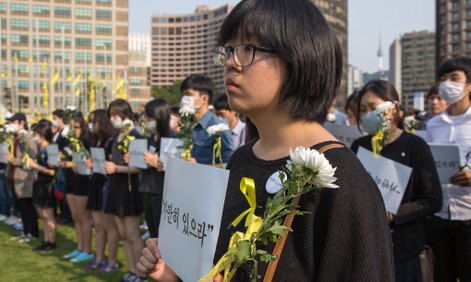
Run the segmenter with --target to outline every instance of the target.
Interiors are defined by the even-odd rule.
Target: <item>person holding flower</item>
[[[36,251],[48,251],[56,248],[56,225],[53,208],[54,208],[56,199],[54,195],[54,191],[52,184],[56,169],[51,167],[48,165],[47,146],[52,143],[53,134],[51,128],[51,122],[42,119],[33,130],[33,141],[40,147],[36,160],[30,158],[30,162],[31,168],[37,170],[38,173],[33,186],[33,202],[43,223],[44,240],[41,245],[33,249]]]
[[[352,150],[357,153],[359,145],[382,156],[412,168],[412,173],[404,193],[402,201],[396,214],[384,211],[387,215],[392,237],[395,268],[395,275],[396,281],[422,281],[422,275],[419,255],[425,248],[424,224],[426,217],[431,215],[440,210],[442,202],[441,188],[433,157],[429,147],[423,139],[403,130],[403,122],[399,114],[399,104],[393,102],[398,101],[399,97],[393,85],[387,81],[379,80],[373,80],[368,83],[359,91],[356,115],[361,124],[363,131],[372,134],[358,139],[352,143]],[[378,135],[382,136],[381,140],[376,140]]]
[[[32,200],[33,186],[33,174],[31,168],[27,167],[27,163],[25,157],[26,154],[31,158],[36,158],[37,154],[37,146],[32,140],[32,138],[28,132],[27,134],[28,126],[26,122],[26,116],[22,113],[15,113],[9,120],[11,126],[16,133],[14,144],[14,154],[8,153],[6,158],[10,165],[9,178],[13,181],[13,185],[12,189],[18,200],[18,208],[23,224],[23,236],[18,237],[19,242],[28,242],[37,239],[39,235],[39,232],[37,220],[37,214]]]
[[[118,232],[123,242],[124,249],[128,263],[131,271],[123,276],[123,281],[137,281],[146,279],[146,275],[138,270],[136,267],[139,257],[144,245],[140,232],[140,219],[143,212],[143,202],[142,195],[139,191],[139,179],[138,175],[142,172],[140,168],[130,167],[124,162],[124,157],[128,150],[130,140],[137,138],[142,138],[139,132],[134,129],[134,124],[132,120],[132,110],[130,105],[126,100],[118,99],[109,104],[108,115],[113,126],[118,132],[113,138],[111,144],[111,152],[110,161],[105,161],[105,169],[110,178],[110,188],[107,200],[105,205],[104,212],[108,214],[113,214],[118,228]]]
[[[193,133],[191,137],[194,143],[191,152],[191,157],[185,159],[189,161],[208,165],[212,163],[213,150],[214,146],[217,142],[216,139],[208,134],[207,129],[211,126],[223,123],[222,121],[212,114],[208,107],[212,100],[214,86],[210,78],[204,75],[191,75],[184,80],[181,85],[181,91],[183,95],[180,112],[183,116],[182,110],[189,108],[193,114],[193,120],[194,124],[192,129]],[[221,150],[222,162],[225,163],[228,161],[234,150],[231,133],[230,131],[225,131],[221,133]],[[216,163],[221,163],[218,159]]]
[[[268,263],[257,257],[258,269],[250,262],[241,264],[232,277],[232,281],[254,281],[259,276],[267,281],[394,281],[391,242],[383,200],[373,180],[350,149],[346,148],[322,126],[339,87],[342,69],[342,54],[338,41],[321,12],[313,3],[307,0],[246,0],[240,2],[224,20],[218,38],[218,45],[213,52],[215,65],[224,67],[225,86],[231,109],[248,116],[258,130],[259,138],[251,141],[234,152],[227,166],[230,172],[217,247],[213,261],[216,266],[232,246],[230,242],[235,231],[247,234],[243,223],[232,225],[236,218],[249,208],[253,210],[252,220],[263,217],[268,203],[283,186],[279,175],[286,167],[290,152],[301,146],[307,149],[291,161],[300,159],[324,167],[332,166],[325,172],[321,170],[308,172],[325,181],[318,182],[323,188],[303,194],[297,206],[299,211],[308,213],[295,216],[280,256],[275,256],[278,266],[266,276]],[[157,281],[175,281],[179,279],[160,257],[157,239],[148,239],[138,268],[149,273]],[[241,190],[241,181],[245,178],[252,179],[257,203],[249,204]],[[264,259],[273,253],[275,244],[272,240],[262,240],[257,243],[257,251],[265,252]],[[222,281],[223,277],[219,272],[212,281]],[[283,241],[278,237],[272,237],[276,242]],[[306,162],[302,167],[310,170]],[[308,184],[302,182],[298,188]],[[250,222],[249,227],[256,227]]]

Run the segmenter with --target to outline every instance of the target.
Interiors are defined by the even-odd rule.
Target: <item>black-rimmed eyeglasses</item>
[[[231,52],[234,57],[234,61],[237,66],[242,67],[246,67],[251,65],[254,59],[255,53],[257,51],[271,53],[278,53],[270,49],[249,44],[241,44],[234,47],[219,46],[213,49],[213,57],[215,65],[221,67],[225,66],[230,57]]]

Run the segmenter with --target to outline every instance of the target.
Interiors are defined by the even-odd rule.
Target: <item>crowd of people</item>
[[[438,67],[438,82],[431,86],[427,99],[430,113],[413,113],[415,127],[405,123],[398,92],[390,82],[374,79],[348,97],[343,113],[334,107],[342,70],[342,56],[339,43],[319,9],[308,0],[247,0],[239,3],[223,22],[213,54],[216,66],[223,67],[227,93],[213,98],[214,84],[205,75],[191,75],[182,82],[180,106],[192,109],[192,148],[185,160],[205,165],[216,163],[230,171],[219,236],[214,259],[215,266],[226,252],[234,231],[246,232],[243,226],[225,228],[248,207],[245,196],[240,190],[240,182],[243,177],[254,179],[257,198],[256,216],[263,216],[265,203],[274,194],[265,189],[268,179],[285,166],[291,149],[301,146],[321,151],[335,170],[337,189],[324,189],[303,195],[298,208],[309,213],[295,216],[275,272],[264,263],[259,264],[257,275],[271,274],[269,281],[430,281],[471,281],[471,170],[468,164],[471,150],[471,59],[462,57],[451,58]],[[129,102],[119,99],[112,102],[107,109],[99,109],[87,114],[71,109],[53,111],[52,120],[42,120],[31,126],[23,113],[16,113],[1,127],[11,147],[0,166],[0,219],[22,232],[11,239],[23,243],[43,238],[33,250],[43,252],[61,247],[56,238],[57,216],[66,221],[69,209],[74,224],[77,245],[75,250],[64,250],[64,258],[74,262],[89,261],[83,271],[110,272],[120,269],[117,262],[118,242],[122,240],[129,270],[120,281],[147,281],[147,275],[159,281],[180,281],[178,275],[160,259],[158,241],[165,173],[159,154],[162,138],[176,138],[184,126],[180,121],[179,108],[171,108],[165,99],[158,98],[148,102],[140,115],[133,112]],[[412,169],[402,200],[396,213],[387,211],[378,186],[355,155],[361,147]],[[462,169],[450,178],[447,184],[440,183],[429,143],[454,143],[459,146]],[[106,173],[80,174],[71,151],[85,152],[84,166],[93,169],[93,160],[88,153],[94,148],[104,149],[106,158],[104,166]],[[363,134],[348,149],[323,126],[327,121],[355,127]],[[148,150],[143,156],[147,169],[129,166],[130,157],[125,148],[129,140],[147,138]],[[225,122],[230,129],[221,132],[221,158],[214,160],[212,151],[217,140],[207,132],[208,128]],[[253,270],[249,264],[242,264],[232,278],[236,281],[250,281]],[[56,165],[52,165],[47,153],[50,144],[58,144],[60,159]],[[143,242],[140,229],[142,214],[147,224],[150,238]],[[258,248],[271,254],[275,244],[270,242]],[[412,132],[414,128],[426,131],[425,140]],[[43,226],[43,234],[39,235],[38,214]],[[223,274],[218,273],[212,281],[223,281]],[[92,251],[93,229],[96,249]]]

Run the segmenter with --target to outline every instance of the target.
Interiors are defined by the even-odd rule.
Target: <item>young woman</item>
[[[48,251],[52,249],[56,249],[56,225],[53,208],[54,208],[56,199],[54,195],[54,190],[52,186],[52,183],[56,170],[48,165],[47,149],[46,148],[52,141],[53,134],[51,128],[51,122],[42,119],[33,130],[33,141],[39,146],[39,150],[36,161],[30,157],[30,162],[31,168],[37,170],[38,172],[36,179],[33,185],[33,202],[43,223],[44,240],[42,244],[34,249],[36,251]]]
[[[142,195],[139,191],[139,179],[137,174],[141,173],[141,169],[127,166],[124,161],[125,152],[117,146],[125,146],[123,142],[127,136],[131,136],[135,138],[142,138],[140,134],[135,130],[132,120],[132,108],[126,100],[118,99],[111,103],[108,109],[108,114],[113,127],[120,132],[113,137],[111,145],[111,154],[110,161],[105,161],[105,169],[110,178],[110,188],[104,212],[115,216],[115,220],[117,225],[119,234],[123,242],[124,249],[129,266],[130,272],[124,276],[122,281],[135,281],[146,280],[146,275],[136,268],[141,252],[144,247],[140,232],[140,218],[143,212],[143,208]]]
[[[64,171],[66,186],[66,194],[67,200],[72,216],[74,222],[77,239],[77,249],[70,253],[64,256],[64,258],[71,259],[72,262],[79,262],[89,260],[95,258],[91,248],[92,226],[90,212],[86,210],[88,195],[90,176],[77,174],[77,172],[73,170],[74,164],[69,157],[69,161],[63,161],[59,162],[59,167],[66,168]],[[84,144],[85,149],[90,151],[91,143],[89,136],[88,123],[85,122],[82,112],[77,112],[71,121],[70,126],[79,140]]]
[[[104,190],[105,184],[108,178],[103,174],[93,173],[90,182],[88,194],[87,210],[91,210],[95,230],[96,250],[96,260],[92,261],[85,266],[84,270],[96,270],[95,273],[105,273],[118,270],[118,265],[116,261],[119,240],[117,227],[113,215],[104,213],[103,211],[104,195],[106,195]],[[94,111],[90,115],[89,128],[91,128],[91,133],[90,138],[96,147],[105,149],[105,157],[110,155],[109,148],[112,138],[116,132],[111,123],[106,110],[102,109]],[[93,167],[92,159],[87,159],[84,164],[89,168]],[[105,247],[108,242],[108,261],[104,260]]]
[[[309,0],[246,0],[240,2],[225,19],[219,34],[219,45],[214,52],[215,65],[223,66],[227,93],[231,109],[248,116],[257,128],[260,137],[239,148],[232,156],[227,166],[231,173],[229,179],[214,263],[218,262],[228,249],[230,238],[235,231],[246,232],[242,223],[236,228],[227,228],[234,219],[247,209],[247,201],[240,189],[241,178],[246,177],[254,179],[258,206],[265,207],[267,199],[274,197],[265,188],[270,176],[284,168],[289,157],[289,151],[301,146],[318,150],[327,145],[333,144],[341,147],[326,151],[324,155],[335,170],[337,189],[324,189],[303,195],[299,203],[300,209],[310,213],[295,217],[272,281],[393,281],[393,274],[390,236],[382,198],[374,182],[350,149],[341,146],[339,142],[321,126],[337,92],[341,76],[342,62],[341,50],[337,39],[320,11]],[[158,281],[179,281],[172,270],[160,259],[156,239],[148,239],[138,268],[149,273]],[[235,274],[232,281],[250,281],[250,268],[243,264]],[[264,277],[268,263],[258,263],[258,275]],[[256,208],[255,215],[263,216],[264,208]],[[270,244],[262,250],[272,253],[274,244]],[[219,273],[213,281],[223,281]]]
[[[345,112],[347,116],[347,121],[348,125],[355,126],[353,125],[358,125],[358,122],[356,116],[356,109],[357,103],[358,91],[356,91],[353,93],[347,98],[345,106]]]
[[[441,188],[434,162],[430,149],[423,139],[403,131],[403,121],[399,114],[399,104],[396,102],[395,109],[390,109],[385,119],[390,120],[388,137],[385,142],[386,146],[381,150],[380,155],[410,167],[413,169],[397,214],[387,212],[393,245],[396,281],[422,281],[421,268],[419,255],[424,249],[425,242],[424,227],[425,218],[441,210],[442,198]],[[356,112],[357,120],[361,121],[364,131],[376,126],[365,116],[376,110],[377,106],[387,101],[398,101],[399,97],[394,87],[388,81],[374,80],[366,84],[359,92]],[[352,145],[352,151],[357,152],[360,146],[372,151],[371,141],[373,136],[369,135],[356,140]]]

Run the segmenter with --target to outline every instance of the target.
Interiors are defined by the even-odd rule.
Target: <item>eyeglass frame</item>
[[[240,46],[250,46],[253,50],[252,55],[252,59],[249,64],[245,65],[240,65],[234,60],[234,62],[237,66],[242,67],[247,67],[251,65],[253,63],[255,56],[256,51],[260,51],[261,52],[277,54],[277,52],[268,48],[263,47],[251,44],[240,44],[234,47],[222,46],[218,46],[213,49],[213,61],[215,61],[214,58],[218,48],[228,48],[229,50],[229,54],[224,65],[219,65],[215,63],[216,66],[223,67],[227,65],[227,62],[230,58],[231,52],[233,57],[234,58],[234,50]]]

